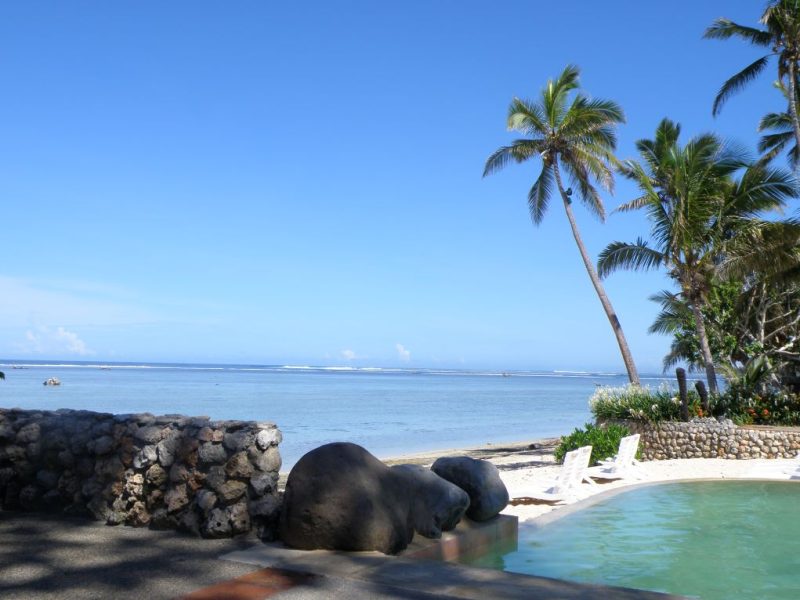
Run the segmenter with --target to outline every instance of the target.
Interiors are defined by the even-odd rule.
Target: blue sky
[[[628,122],[620,130],[619,157],[633,157],[635,139],[650,136],[664,115],[680,122],[687,137],[710,129],[754,148],[759,116],[782,107],[769,73],[727,103],[718,119],[711,118],[711,103],[722,81],[760,55],[744,43],[701,40],[702,31],[719,15],[755,25],[764,3],[749,1],[579,1],[567,3],[434,1],[382,2],[27,2],[0,5],[0,71],[3,83],[0,147],[3,264],[0,270],[0,356],[13,358],[538,369],[622,369],[614,338],[584,271],[559,202],[553,202],[542,226],[531,226],[525,196],[540,164],[516,165],[482,180],[485,157],[514,137],[505,128],[506,109],[513,96],[532,97],[568,63],[579,64],[586,93],[620,102]],[[617,273],[605,282],[641,371],[657,371],[670,340],[646,332],[658,308],[646,298],[669,284],[661,274]],[[593,257],[611,240],[630,240],[649,231],[642,216],[613,214],[604,225],[578,207],[578,221]],[[609,211],[635,193],[620,179],[615,197],[604,197]]]

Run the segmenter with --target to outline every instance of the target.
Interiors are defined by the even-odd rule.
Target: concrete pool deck
[[[173,532],[108,526],[96,522],[65,517],[0,511],[0,597],[11,599],[135,598],[250,599],[274,597],[293,599],[350,598],[420,598],[559,598],[576,599],[607,597],[636,599],[677,598],[649,592],[580,584],[434,561],[367,553],[306,552],[289,549],[279,544],[263,544],[252,536],[231,540],[202,540]],[[579,495],[585,502],[559,507],[545,505],[509,506],[503,513],[518,517],[522,523],[541,523],[577,510],[601,498],[643,483],[701,479],[788,479],[779,470],[798,464],[795,460],[754,460],[694,459],[642,463],[639,479],[584,487]],[[548,447],[509,451],[499,446],[489,459],[497,465],[512,497],[525,496],[558,472]]]
[[[109,526],[88,520],[38,514],[0,512],[0,595],[4,600],[109,598],[122,599],[254,600],[268,598],[311,600],[334,598],[360,598],[380,600],[397,598],[427,600],[439,598],[497,599],[551,599],[587,600],[598,597],[645,600],[677,597],[643,591],[582,584],[476,568],[446,562],[387,556],[377,553],[349,553],[293,550],[276,543],[264,544],[251,537],[231,540],[204,540],[172,532]]]

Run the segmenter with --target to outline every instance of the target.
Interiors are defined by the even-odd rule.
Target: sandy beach
[[[483,446],[479,447],[418,454],[384,460],[389,465],[407,463],[430,465],[440,456],[465,455],[490,461],[498,467],[502,479],[508,489],[511,499],[525,497],[548,486],[551,481],[556,478],[560,467],[555,461],[553,453],[559,438],[549,438],[540,440]],[[609,481],[598,481],[596,485],[583,484],[577,495],[577,500],[582,501],[626,487],[643,484],[682,480],[719,479],[788,479],[781,471],[799,464],[796,459],[756,459],[748,460],[702,459],[697,458],[640,462],[636,479]],[[509,505],[502,513],[517,516],[521,523],[532,522],[541,517],[574,505],[538,503],[530,504]]]

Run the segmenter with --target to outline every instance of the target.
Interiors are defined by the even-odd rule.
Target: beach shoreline
[[[635,478],[610,481],[598,480],[597,485],[582,484],[576,495],[576,502],[569,504],[509,504],[501,513],[518,517],[520,524],[540,524],[569,513],[587,504],[621,492],[626,488],[671,482],[701,480],[788,480],[789,476],[783,472],[798,465],[797,459],[750,459],[692,458],[642,461],[637,469]],[[441,456],[466,456],[490,461],[497,467],[511,499],[529,496],[536,491],[543,489],[557,477],[560,467],[553,454],[561,438],[545,438],[536,440],[493,444],[435,452],[425,452],[384,459],[387,465],[410,463],[428,466]]]

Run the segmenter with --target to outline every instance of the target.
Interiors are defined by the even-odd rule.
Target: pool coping
[[[599,492],[573,503],[558,506],[553,510],[533,518],[521,521],[519,528],[535,528],[542,527],[603,501],[621,494],[642,488],[679,483],[708,482],[774,482],[796,484],[800,484],[800,480],[794,479],[778,478],[763,476],[765,477],[731,477],[725,478],[713,477],[669,479],[637,482]]]
[[[250,548],[221,555],[220,559],[256,565],[261,568],[257,573],[291,572],[300,575],[341,579],[403,591],[443,597],[480,600],[493,599],[510,599],[560,598],[578,600],[612,597],[624,600],[663,600],[685,598],[677,595],[597,584],[588,584],[472,566],[436,559],[452,554],[452,544],[458,551],[466,549],[477,539],[479,545],[499,534],[510,523],[516,523],[516,518],[502,515],[488,524],[467,523],[444,535],[444,540],[421,540],[411,547],[411,553],[395,556],[385,555],[378,552],[345,552],[321,550],[299,550],[288,548],[279,542],[258,544]]]

